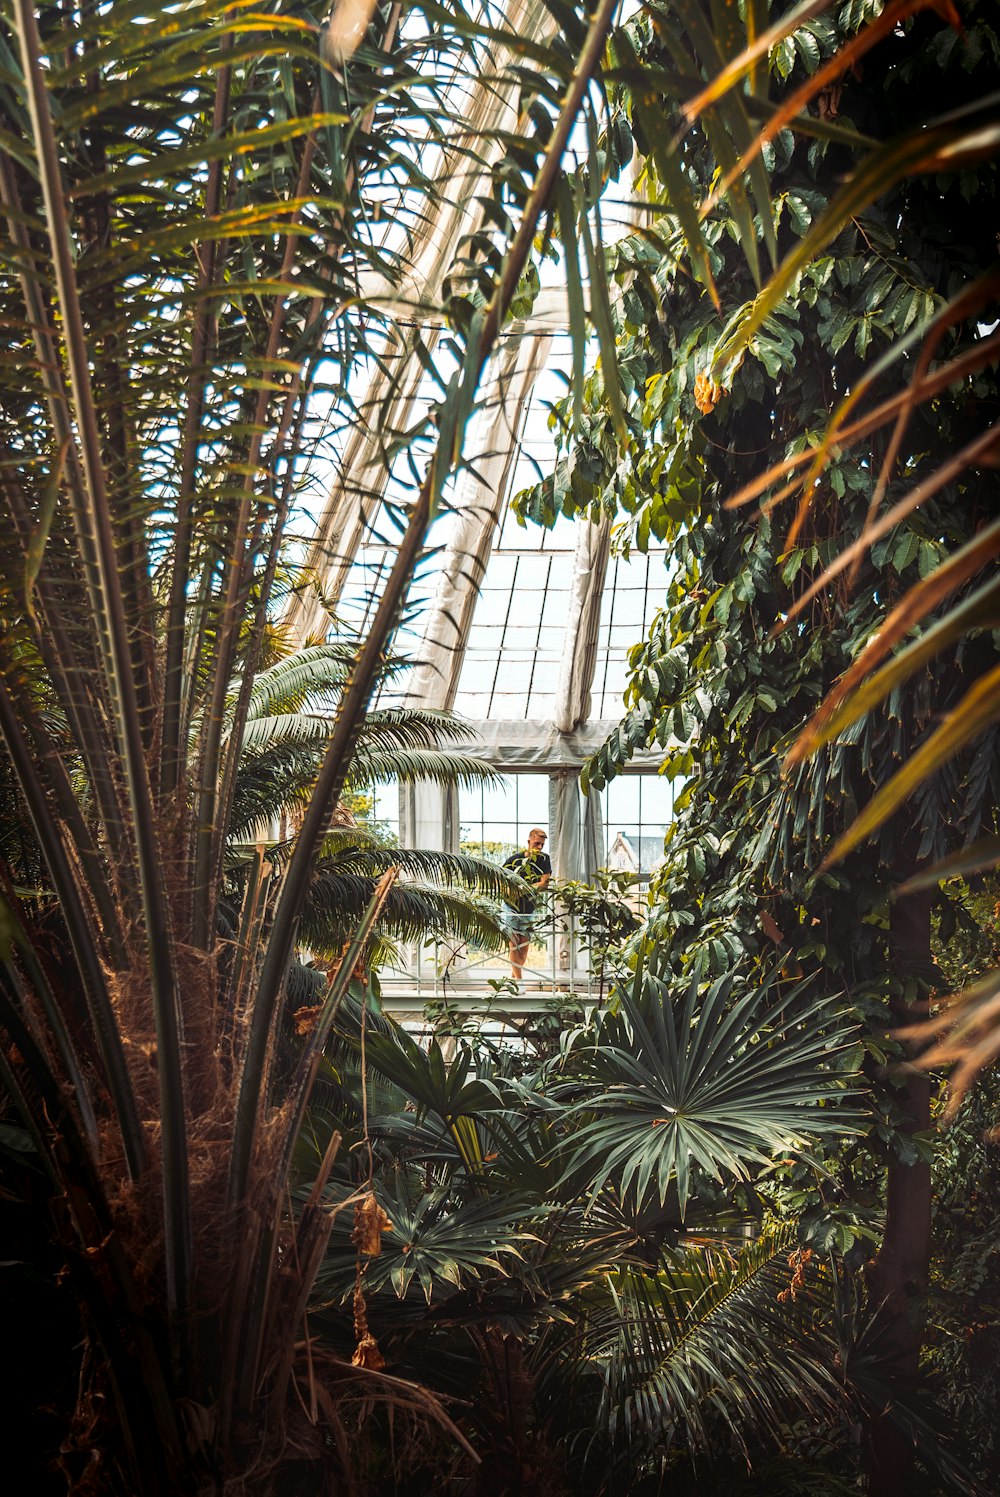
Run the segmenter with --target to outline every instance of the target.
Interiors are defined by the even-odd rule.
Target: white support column
[[[400,820],[400,842],[405,847],[458,853],[460,839],[458,796],[457,788],[453,786],[441,786],[433,782],[422,782],[417,784],[400,785],[399,790]]]
[[[582,811],[582,821],[581,828],[583,877],[589,880],[606,862],[605,831],[603,823],[602,804],[599,794],[595,792],[587,796],[583,796],[581,791]]]
[[[392,332],[385,357],[360,402],[358,423],[347,439],[337,475],[318,521],[306,565],[316,578],[316,587],[291,601],[285,623],[300,642],[325,632],[364,533],[366,522],[387,490],[390,465],[385,455],[393,437],[410,426],[424,369],[416,354],[417,338],[432,353],[440,333],[443,281],[453,265],[462,240],[484,223],[480,198],[487,189],[491,171],[502,150],[502,136],[518,129],[518,83],[500,58],[473,83],[460,110],[466,129],[446,150],[435,174],[442,188],[438,211],[422,219],[413,235],[409,265],[398,287],[379,276],[369,276],[360,288],[363,297],[383,307],[387,314],[418,324],[415,333]],[[552,27],[542,0],[510,0],[506,23],[516,35],[543,36]]]
[[[608,562],[610,537],[610,520],[604,519],[597,524],[587,521],[578,522],[578,532],[564,641],[564,654],[558,683],[553,721],[560,732],[572,733],[589,718],[593,677],[595,667],[602,598]]]
[[[553,771],[549,777],[549,848],[555,877],[559,880],[579,880],[585,877],[578,771],[564,768]]]

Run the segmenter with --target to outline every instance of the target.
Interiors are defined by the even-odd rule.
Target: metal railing
[[[430,1004],[475,1007],[496,997],[499,985],[511,980],[511,966],[507,954],[470,949],[468,942],[436,940],[409,950],[407,970],[381,974],[382,994],[392,1008],[399,1008],[402,1000],[418,1009]],[[556,896],[542,894],[538,899],[538,916],[516,995],[504,985],[504,1004],[509,1007],[513,999],[522,1011],[544,994],[575,993],[586,1003],[598,1001],[600,984],[592,970],[573,914],[562,908]]]

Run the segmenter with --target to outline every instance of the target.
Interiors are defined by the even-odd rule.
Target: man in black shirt
[[[530,895],[525,895],[517,907],[505,903],[503,907],[504,921],[510,933],[510,959],[513,979],[520,980],[535,923],[537,899]],[[551,860],[543,850],[547,834],[538,827],[529,831],[527,849],[508,858],[503,866],[514,871],[540,893],[546,889],[552,874]]]

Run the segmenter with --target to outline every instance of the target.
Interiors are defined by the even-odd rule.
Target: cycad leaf
[[[795,1251],[794,1235],[764,1236],[735,1255],[714,1247],[692,1246],[663,1254],[657,1273],[633,1271],[613,1278],[610,1285],[621,1322],[608,1359],[603,1403],[616,1442],[626,1447],[664,1450],[682,1426],[695,1446],[707,1449],[720,1424],[744,1448],[753,1431],[765,1437],[803,1408],[830,1415],[842,1396],[835,1376],[833,1344],[817,1327],[807,1340],[793,1317],[787,1291],[793,1274],[788,1255]],[[810,1305],[830,1287],[814,1269],[800,1295]]]

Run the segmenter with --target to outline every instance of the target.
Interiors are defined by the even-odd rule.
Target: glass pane
[[[524,651],[516,655],[505,651],[499,662],[496,679],[496,692],[505,694],[514,692],[526,696],[533,657]]]
[[[460,787],[460,806],[462,815],[481,820],[484,813],[484,800],[486,793],[486,786],[477,786]]]
[[[502,627],[507,617],[510,594],[508,589],[496,590],[491,587],[482,592],[476,604],[473,632],[478,633],[491,627]]]
[[[648,874],[655,870],[663,860],[664,852],[662,831],[658,833],[647,830],[639,837],[640,851],[640,861],[639,872]]]
[[[602,794],[602,813],[604,817],[604,845],[606,867],[636,873],[644,882],[664,860],[663,837],[672,816],[674,790],[665,778],[652,773],[624,776],[612,782]]]
[[[575,547],[577,535],[575,522],[561,514],[551,528],[544,531],[544,546],[546,550],[557,551],[572,551]]]
[[[562,589],[550,589],[544,597],[539,594],[531,594],[521,600],[520,606],[524,613],[529,614],[541,622],[544,628],[558,633],[560,650],[565,635],[569,605],[569,591]]]
[[[458,714],[471,720],[485,719],[489,714],[490,698],[487,694],[459,691],[456,697],[455,709]]]
[[[623,659],[608,658],[602,686],[606,711],[600,715],[620,715],[618,709],[627,681],[627,666]]]
[[[532,695],[539,693],[553,693],[557,684],[562,662],[560,658],[545,658],[537,657],[534,663],[534,669],[531,682]]]
[[[515,615],[520,622],[515,624],[512,619],[504,633],[504,649],[519,651],[529,659],[535,648],[539,632],[537,623],[524,622],[526,618],[526,610],[518,609]]]
[[[515,557],[495,549],[489,560],[485,579],[484,590],[492,591],[497,590],[504,592],[508,591],[513,583],[516,561]]]
[[[643,791],[641,817],[644,825],[647,829],[666,828],[673,816],[673,797],[674,791],[671,783],[662,776],[643,776]]]
[[[607,859],[607,867],[635,873],[640,871],[640,835],[638,826],[620,826],[612,824],[607,827],[606,836],[608,850]]]
[[[491,631],[491,638],[481,640],[466,652],[464,667],[474,666],[480,671],[487,662],[496,661],[500,652],[500,636],[498,631]]]
[[[640,820],[640,807],[641,781],[639,776],[625,775],[611,781],[607,788],[605,811],[606,824],[610,827],[614,824],[638,824]]]
[[[482,819],[493,821],[507,820],[512,821],[516,820],[516,805],[513,779],[505,776],[501,784],[482,787]]]
[[[629,588],[625,589],[619,587],[615,590],[613,598],[608,600],[608,609],[602,622],[611,622],[614,626],[627,627],[640,633],[644,622],[645,602],[645,592]],[[635,634],[631,642],[636,643],[639,635]]]
[[[549,797],[549,781],[546,775],[518,775],[516,780],[518,809],[517,818],[519,823],[523,824],[525,833],[535,824],[548,831]]]
[[[545,720],[552,718],[555,711],[556,703],[555,694],[551,692],[543,693],[532,692],[528,699],[526,716],[530,720],[540,719]]]
[[[373,814],[376,819],[398,821],[399,815],[399,807],[398,786],[395,782],[387,784],[377,784],[372,791],[373,799]]]
[[[515,589],[521,596],[518,606],[527,607],[528,593],[533,590],[541,594],[547,581],[550,567],[550,558],[540,555],[529,555],[519,557]]]

